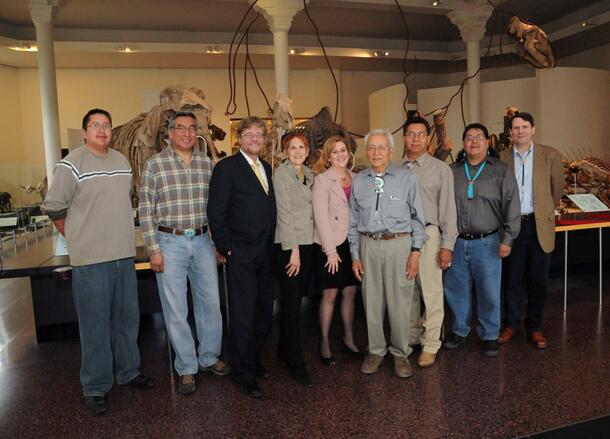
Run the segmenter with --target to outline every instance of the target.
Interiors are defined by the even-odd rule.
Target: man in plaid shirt
[[[213,165],[210,159],[201,151],[194,149],[198,129],[196,116],[190,112],[177,112],[170,119],[168,124],[170,145],[147,161],[142,175],[139,208],[140,222],[152,269],[156,274],[158,288],[166,326],[176,356],[174,365],[180,378],[178,392],[191,395],[195,390],[195,376],[198,370],[224,376],[230,373],[228,365],[219,360],[222,336],[222,319],[220,311],[218,279],[215,251],[207,229],[207,205],[210,179]],[[197,351],[188,321],[187,278],[190,282],[193,302],[194,316],[199,345]]]

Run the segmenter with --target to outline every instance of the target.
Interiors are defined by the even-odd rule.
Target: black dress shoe
[[[360,360],[364,359],[365,355],[362,351],[354,351],[343,342],[342,349],[344,354],[351,358],[356,360]]]
[[[321,363],[326,366],[331,366],[335,364],[336,364],[336,362],[332,356],[332,355],[329,357],[325,357],[323,353],[322,352],[322,348],[320,344],[319,349],[319,355]]]
[[[267,379],[271,377],[271,375],[267,369],[260,364],[257,364],[256,369],[256,377],[259,378],[263,379]]]
[[[293,374],[293,378],[294,378],[296,382],[308,388],[314,387],[313,386],[313,382],[306,368],[305,367],[294,370]]]
[[[94,395],[96,396],[85,396],[85,401],[87,406],[89,410],[92,415],[100,415],[106,413],[109,409],[107,398],[106,396]]]
[[[262,398],[263,394],[255,379],[249,379],[251,380],[236,381],[242,393],[247,396],[256,399]]]
[[[143,390],[152,388],[155,384],[153,380],[145,376],[145,375],[141,373],[138,375],[133,379],[129,382],[126,384],[128,385],[135,388]]]

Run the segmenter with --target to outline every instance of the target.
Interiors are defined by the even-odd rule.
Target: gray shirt
[[[467,199],[468,180],[466,176],[464,164],[468,162],[465,158],[451,165],[454,176],[455,194],[458,222],[459,235],[488,233],[499,229],[501,233],[501,243],[510,245],[520,232],[520,202],[515,177],[506,164],[495,157],[487,157],[485,167],[474,183],[474,199]],[[483,162],[476,166],[469,165],[470,176],[474,177]]]
[[[449,166],[442,161],[425,153],[412,161],[408,159],[403,161],[403,165],[409,169],[416,175],[421,193],[424,213],[427,223],[439,227],[441,234],[441,247],[452,251],[458,234],[457,227],[457,215],[455,202],[453,174]]]
[[[134,221],[130,195],[132,186],[132,172],[128,161],[121,153],[111,148],[105,156],[97,156],[84,146],[74,150],[55,166],[53,182],[41,208],[53,220],[65,218],[65,236],[71,265],[80,266],[111,261],[135,256],[135,240]]]
[[[376,193],[375,179],[376,175],[371,168],[365,169],[354,177],[352,183],[352,195],[350,199],[350,214],[348,236],[352,258],[356,260],[360,260],[360,232],[376,233],[380,232],[389,233],[396,233],[411,232],[412,247],[421,248],[426,239],[425,230],[425,221],[420,192],[415,175],[407,169],[390,164],[383,175],[383,186],[380,193]]]

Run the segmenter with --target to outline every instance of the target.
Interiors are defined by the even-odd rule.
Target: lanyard
[[[466,176],[468,180],[467,197],[469,199],[473,199],[474,197],[474,183],[476,180],[480,175],[484,168],[486,164],[486,160],[485,162],[484,160],[473,179],[470,174],[467,160],[464,160],[464,167]]]

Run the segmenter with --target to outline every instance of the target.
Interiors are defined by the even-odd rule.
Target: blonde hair
[[[324,143],[321,149],[320,159],[312,166],[312,168],[316,174],[324,171],[330,168],[330,155],[333,149],[337,143],[341,142],[345,144],[346,148],[350,154],[350,158],[347,165],[347,169],[351,169],[354,163],[354,157],[349,145],[344,137],[335,135],[328,138]]]

